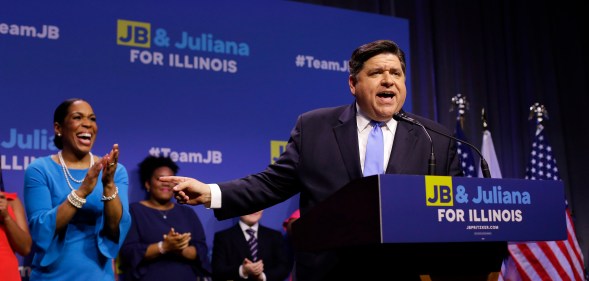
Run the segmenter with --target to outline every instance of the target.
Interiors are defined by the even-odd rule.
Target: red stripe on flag
[[[540,262],[537,255],[533,250],[532,247],[539,249],[538,244],[543,242],[536,243],[527,243],[517,244],[517,248],[520,253],[516,259],[516,263],[520,264],[524,271],[527,276],[527,280],[550,280],[545,278],[548,278],[548,273],[544,267]],[[538,276],[538,278],[534,278],[533,275]]]
[[[516,266],[519,276],[522,281],[532,281],[531,277],[529,276],[523,266],[520,262],[516,256],[517,255],[512,254],[511,257],[513,260],[513,261]],[[517,247],[516,245],[515,247]],[[524,257],[525,259],[525,256]]]
[[[541,279],[544,280],[551,280],[550,275],[556,273],[561,277],[563,281],[570,281],[571,279],[567,274],[561,263],[559,258],[557,258],[557,255],[561,256],[566,256],[563,252],[559,251],[559,244],[562,244],[562,241],[552,241],[548,242],[539,242],[538,245],[546,257],[547,260],[543,260],[539,259],[541,264],[547,265],[548,262],[553,266],[552,270],[547,270],[548,272],[547,279]]]
[[[567,235],[566,248],[568,253],[570,257],[574,257],[569,263],[571,266],[574,274],[575,280],[584,280],[584,265],[582,253],[576,237],[575,230],[569,208],[566,209],[567,225]]]

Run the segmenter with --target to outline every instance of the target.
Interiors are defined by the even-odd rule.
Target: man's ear
[[[351,75],[350,75],[348,79],[348,83],[349,83],[350,90],[353,96],[355,96],[355,85],[357,81],[355,77]]]

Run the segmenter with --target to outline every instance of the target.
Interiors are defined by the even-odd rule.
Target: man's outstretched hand
[[[183,204],[196,205],[203,204],[207,207],[209,207],[211,203],[211,194],[210,187],[206,184],[199,181],[193,178],[176,176],[163,176],[159,178],[160,181],[170,183],[174,185],[173,189],[175,197],[178,203]]]

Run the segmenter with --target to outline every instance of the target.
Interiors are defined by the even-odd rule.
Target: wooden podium
[[[292,230],[295,250],[303,252],[332,252],[339,258],[334,270],[341,272],[362,268],[371,272],[386,274],[398,269],[422,275],[480,275],[500,271],[502,261],[508,254],[506,241],[542,241],[566,239],[564,183],[557,181],[538,181],[510,179],[458,178],[435,176],[386,175],[369,176],[351,182],[293,223]]]

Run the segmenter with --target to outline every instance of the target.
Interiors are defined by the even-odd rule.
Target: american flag
[[[457,142],[457,152],[459,156],[461,164],[465,177],[477,177],[477,172],[475,168],[475,164],[474,159],[471,148],[467,145],[461,142]],[[467,141],[466,137],[464,133],[460,124],[460,119],[457,117],[455,133],[455,137],[462,140]]]
[[[573,221],[567,203],[566,205],[565,212],[567,224],[567,240],[557,241],[550,241],[528,242],[520,243],[510,242],[508,246],[510,254],[510,264],[506,266],[515,266],[517,270],[514,271],[519,275],[509,278],[500,275],[500,280],[521,280],[525,281],[546,280],[569,280],[580,281],[585,280],[583,255],[579,246],[574,229]],[[550,146],[544,133],[542,125],[539,126],[532,144],[532,149],[529,161],[526,170],[526,179],[535,180],[561,180],[551,146]],[[505,265],[501,272],[509,271]]]

